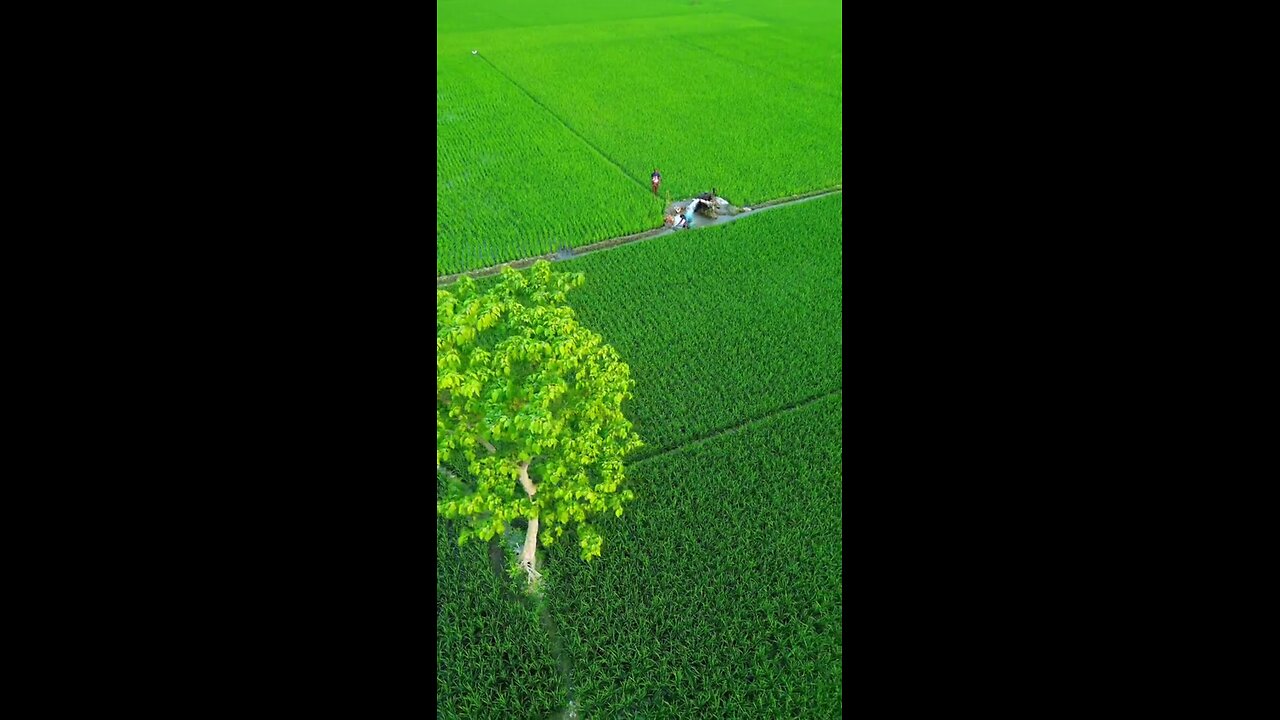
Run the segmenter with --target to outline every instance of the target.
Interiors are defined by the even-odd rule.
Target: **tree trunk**
[[[525,541],[520,558],[520,565],[528,572],[530,588],[541,574],[536,571],[536,554],[539,519],[535,517],[528,521],[528,527]],[[531,501],[538,488],[532,483],[528,473],[529,462],[520,463],[520,481],[522,488],[526,491]]]
[[[520,558],[520,564],[530,573],[531,579],[536,573],[535,567],[534,569],[539,521],[536,517],[529,520],[526,538]]]

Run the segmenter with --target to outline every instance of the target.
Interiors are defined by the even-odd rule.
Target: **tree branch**
[[[496,454],[496,448],[489,442],[480,438],[479,441],[491,454]]]

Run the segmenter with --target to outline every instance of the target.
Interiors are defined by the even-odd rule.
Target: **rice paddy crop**
[[[436,530],[437,573],[436,588],[437,607],[436,702],[440,718],[544,718],[564,707],[567,701],[553,656],[545,649],[546,639],[535,610],[515,600],[508,579],[492,572],[487,546],[481,542],[458,546],[458,529],[451,523],[439,521]]]
[[[598,522],[607,546],[590,565],[581,560],[575,543],[555,544],[545,551],[541,597],[529,598],[508,574],[504,543],[519,542],[523,528],[510,529],[510,538],[458,546],[458,527],[437,519],[437,717],[457,720],[527,718],[595,720],[605,718],[832,718],[842,716],[841,488],[842,484],[842,197],[837,195],[750,214],[727,225],[670,234],[556,263],[555,270],[585,273],[586,283],[568,297],[580,323],[601,335],[630,367],[635,393],[622,410],[647,445],[627,461],[628,485],[637,495],[621,518],[608,514]],[[663,170],[662,200],[692,197],[713,187],[738,206],[834,186],[842,182],[842,10],[835,0],[653,0],[642,3],[601,3],[590,0],[442,0],[437,6],[437,275],[470,270],[658,227],[663,203],[647,189],[650,170]]]
[[[692,47],[741,65],[745,72],[771,83],[789,84],[804,91],[837,99],[842,99],[842,69],[838,34],[833,42],[825,42],[808,34],[778,33],[774,27],[748,28],[732,33],[710,33],[680,38]]]
[[[661,226],[661,204],[648,191],[648,176],[655,167],[663,171],[662,198],[688,197],[715,187],[734,203],[749,205],[842,183],[840,45],[838,3],[809,2],[801,11],[780,16],[778,2],[603,4],[574,0],[537,3],[483,1],[442,3],[437,10],[437,274],[452,274]]]
[[[838,394],[751,424],[735,432],[697,442],[668,455],[635,464],[632,470],[639,497],[622,517],[601,520],[602,529],[614,540],[604,556],[587,565],[567,546],[552,546],[546,567],[547,605],[573,673],[567,692],[550,656],[547,634],[523,604],[503,600],[506,580],[486,571],[483,545],[456,546],[456,532],[442,524],[438,530],[437,595],[447,599],[438,616],[438,696],[442,718],[548,717],[572,697],[584,718],[695,717],[731,719],[769,717],[827,718],[840,716],[842,659],[841,518],[841,399]]]
[[[522,684],[544,707],[573,697],[585,717],[835,717],[840,707],[840,494],[841,408],[840,327],[842,198],[836,195],[769,211],[720,227],[666,236],[557,264],[557,269],[586,272],[588,280],[571,298],[580,320],[597,330],[629,361],[638,388],[628,413],[661,455],[627,464],[638,498],[623,516],[601,521],[609,545],[591,567],[553,545],[545,567],[548,606],[563,642],[564,661],[573,666],[571,696],[547,659],[519,671]],[[440,662],[455,694],[484,695],[490,679],[516,670],[515,655],[493,655],[457,638],[454,621],[478,633],[491,632],[505,648],[530,632],[533,646],[546,653],[550,639],[524,605],[501,597],[516,588],[486,568],[483,546],[452,547],[450,531],[439,532],[437,589],[457,611],[445,619]],[[452,579],[459,561],[469,581]],[[457,717],[504,717],[463,713]]]
[[[575,694],[590,717],[737,718],[835,718],[840,716],[842,647],[841,540],[841,397],[835,396],[637,465],[632,470],[638,497],[624,517],[608,519],[608,536],[619,538],[598,562],[589,565],[556,548],[551,552],[556,592],[547,600],[573,665]]]
[[[835,195],[772,210],[717,227],[677,233],[556,264],[566,270],[585,272],[587,281],[570,299],[581,322],[597,331],[626,359],[636,384],[635,399],[624,410],[648,445],[636,457],[643,457],[723,428],[842,387],[842,249],[841,244],[842,196]]]
[[[656,167],[663,172],[663,187],[674,198],[688,197],[715,187],[732,202],[747,205],[842,183],[841,100],[774,77],[756,67],[710,53],[694,45],[701,34],[615,39],[606,45],[571,42],[539,49],[496,47],[488,50],[489,59],[566,123],[634,177],[643,179]]]
[[[437,274],[448,274],[547,253],[661,225],[661,204],[648,189],[616,168],[480,58],[470,55],[460,58],[440,58],[437,71]]]

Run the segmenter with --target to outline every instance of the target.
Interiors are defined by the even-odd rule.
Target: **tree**
[[[472,279],[464,276],[449,290],[437,290],[437,467],[452,478],[437,505],[438,516],[465,520],[459,543],[475,536],[487,541],[518,519],[527,521],[526,540],[518,561],[532,583],[538,576],[534,556],[539,542],[549,547],[569,529],[575,530],[584,561],[600,555],[604,540],[589,519],[607,511],[621,517],[624,504],[635,496],[624,488],[624,456],[643,445],[620,409],[634,387],[629,369],[599,335],[578,324],[565,295],[585,282],[582,274],[553,273],[549,263],[540,260],[526,275],[505,266],[499,284],[481,293]],[[441,464],[451,464],[460,471],[452,473]]]

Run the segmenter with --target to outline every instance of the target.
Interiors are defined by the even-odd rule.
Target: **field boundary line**
[[[566,258],[557,253],[551,253],[502,263],[484,268],[437,277],[437,288],[452,284],[465,275],[474,278],[479,278],[500,273],[503,267],[509,266],[517,270],[528,268],[540,259],[555,262],[574,258],[655,237],[671,234],[678,231],[671,228],[661,227],[609,239],[572,249]],[[842,184],[836,186],[771,200],[754,205],[751,212],[738,214],[731,219],[735,221],[763,211],[831,195],[842,193]],[[696,227],[680,232],[686,232],[704,229]]]
[[[823,196],[842,192],[842,183],[831,187],[815,190],[775,199],[761,202],[754,205],[755,210],[759,210],[797,203],[803,201]]]
[[[637,183],[646,193],[651,193],[651,188],[641,179],[628,173],[623,167],[601,149],[589,140],[524,87],[490,61],[483,55],[476,55],[496,72],[506,79],[572,133],[603,158],[619,170],[623,175]]]
[[[819,394],[790,404],[774,410],[757,417],[748,419],[739,423],[716,430],[655,453],[627,463],[628,466],[633,467],[674,453],[682,449],[740,431],[748,427],[803,408],[821,401],[829,397],[843,393],[841,387],[834,390]]]

